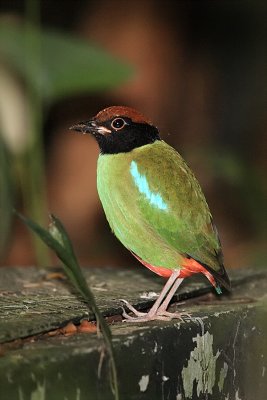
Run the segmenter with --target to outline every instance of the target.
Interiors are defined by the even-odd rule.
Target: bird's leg
[[[171,318],[180,318],[182,321],[184,316],[190,319],[191,317],[192,316],[188,313],[183,312],[181,313],[168,312],[167,309],[171,300],[179,286],[180,286],[183,280],[183,278],[181,278],[176,280],[165,299],[160,306],[157,311],[157,315],[159,315]]]
[[[149,316],[152,316],[156,314],[162,302],[167,294],[171,289],[174,284],[180,273],[180,271],[174,271],[170,277],[169,278],[162,290],[159,296],[152,307],[148,313]]]
[[[172,297],[177,289],[181,283],[183,279],[178,279],[180,271],[174,271],[166,283],[161,292],[159,296],[152,307],[148,313],[144,313],[140,312],[128,303],[124,301],[128,307],[137,317],[130,317],[123,309],[123,316],[128,320],[132,322],[140,322],[152,320],[169,320],[173,318],[181,318],[181,314],[169,313],[166,310]],[[167,298],[164,300],[165,296]]]
[[[148,314],[149,315],[153,318],[153,316],[156,316],[156,319],[159,319],[159,317],[164,317],[168,320],[176,318],[183,320],[183,316],[190,318],[190,315],[187,313],[180,313],[168,312],[167,309],[171,300],[179,286],[180,286],[183,280],[183,278],[177,278],[176,280],[170,289],[166,297],[156,310],[151,309]],[[151,314],[153,310],[154,314]]]
[[[171,288],[168,294],[165,299],[161,304],[158,309],[157,312],[165,312],[167,309],[171,300],[175,293],[178,288],[182,282],[183,280],[183,278],[178,278]]]

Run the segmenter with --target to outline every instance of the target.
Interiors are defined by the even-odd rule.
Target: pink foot
[[[156,320],[167,321],[169,321],[173,319],[179,319],[184,322],[184,317],[191,318],[190,314],[186,313],[174,313],[163,310],[158,309],[156,312],[151,313],[151,309],[148,313],[141,312],[137,310],[127,301],[123,299],[121,299],[127,307],[134,315],[135,316],[131,316],[127,313],[126,312],[124,308],[123,307],[123,311],[122,315],[125,319],[125,321],[134,322],[144,322]]]

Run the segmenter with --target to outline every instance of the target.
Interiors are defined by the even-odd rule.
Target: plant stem
[[[24,178],[22,184],[23,199],[27,213],[35,220],[42,224],[46,224],[46,193],[44,159],[44,153],[42,133],[43,118],[41,94],[37,92],[35,87],[28,85],[28,92],[29,102],[31,106],[31,132],[29,132],[31,139],[30,148],[26,151],[24,159]],[[34,34],[29,35],[29,39],[26,45],[34,49],[32,62],[36,69],[40,71],[42,67],[41,52],[40,30],[38,30],[40,15],[40,4],[38,0],[26,0],[26,21],[25,28],[31,32],[32,25],[36,27]],[[38,265],[45,265],[49,264],[50,259],[48,250],[38,238],[34,234],[32,239]]]

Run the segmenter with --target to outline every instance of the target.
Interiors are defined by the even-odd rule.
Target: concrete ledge
[[[265,400],[267,390],[267,273],[244,270],[236,272],[232,279],[234,288],[232,295],[216,296],[204,279],[189,279],[179,293],[179,299],[183,299],[183,304],[172,306],[181,308],[193,316],[189,321],[154,322],[143,324],[131,324],[120,321],[121,308],[118,299],[124,297],[141,309],[149,307],[153,301],[144,297],[145,292],[160,292],[164,281],[143,269],[133,271],[104,268],[98,270],[87,269],[85,273],[103,313],[118,322],[112,323],[112,329],[118,372],[121,400],[193,399],[232,400]],[[47,279],[47,270],[41,271],[34,268],[0,268],[0,275],[0,385],[0,400],[52,399],[66,399],[70,400],[113,399],[108,378],[108,361],[103,351],[103,342],[95,333],[50,337],[44,333],[64,325],[69,321],[79,322],[84,317],[91,317],[85,305],[71,293],[66,280]]]

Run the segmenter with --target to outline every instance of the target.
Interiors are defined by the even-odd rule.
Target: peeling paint
[[[28,393],[26,397],[24,397],[24,393],[22,388],[19,385],[18,390],[19,400],[45,400],[46,394],[46,389],[45,380],[43,383],[37,382],[37,386],[35,390],[31,393],[30,397],[28,397]]]
[[[83,349],[82,352],[84,354],[90,354],[94,352],[94,349],[90,348],[85,348],[87,349]],[[79,355],[81,354],[81,350],[79,349],[74,349],[73,351],[73,355]],[[55,362],[58,360],[51,358],[51,361]]]
[[[127,340],[124,341],[124,345],[127,347],[130,347],[134,341],[135,339],[135,337],[133,336],[128,336]]]
[[[242,400],[239,396],[239,390],[237,390],[235,394],[235,400]]]
[[[155,292],[144,292],[139,296],[141,299],[152,300],[158,297],[159,295]]]
[[[81,393],[80,388],[76,388],[76,399],[74,400],[80,400]]]
[[[208,332],[202,335],[198,335],[192,339],[196,344],[195,348],[190,354],[190,358],[187,367],[184,367],[182,371],[183,382],[185,397],[190,398],[193,396],[194,380],[197,384],[196,388],[198,397],[200,393],[207,394],[207,393],[211,394],[215,383],[216,362],[220,354],[219,350],[214,356],[213,351],[213,336]]]
[[[30,400],[45,400],[45,393],[46,391],[45,382],[42,384],[39,382],[38,381],[36,390],[31,393],[31,395]]]
[[[7,372],[6,377],[7,377],[7,381],[12,384],[14,381],[13,382],[13,378],[11,374],[12,373]]]
[[[149,382],[149,375],[143,375],[138,383],[140,388],[141,393],[142,392],[145,392],[147,389]]]
[[[157,353],[158,348],[158,344],[155,340],[154,345],[154,347],[153,352],[156,353]]]
[[[165,382],[169,380],[170,378],[166,376],[162,376],[162,381]]]
[[[220,371],[219,379],[218,384],[219,391],[222,392],[224,384],[224,382],[228,372],[228,365],[225,361],[224,364]]]
[[[33,382],[36,382],[36,377],[34,373],[32,372],[30,375]]]

